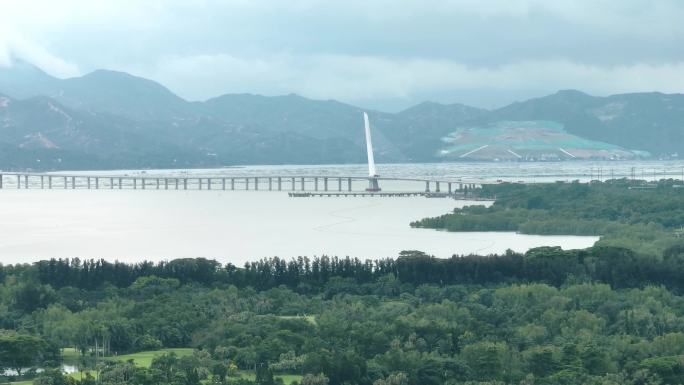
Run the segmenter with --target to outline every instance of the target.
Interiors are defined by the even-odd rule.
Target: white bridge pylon
[[[369,181],[369,185],[366,191],[381,191],[378,182],[378,176],[374,160],[372,141],[369,121],[368,116],[365,111],[363,114],[364,119],[365,133],[367,152],[368,163]]]

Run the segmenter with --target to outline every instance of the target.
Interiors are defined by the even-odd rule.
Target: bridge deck
[[[380,181],[415,182],[424,184],[423,194],[445,192],[449,194],[475,188],[481,187],[481,183],[474,183],[461,180],[446,180],[392,177],[334,176],[297,175],[265,176],[216,176],[182,175],[167,176],[157,175],[115,175],[32,173],[0,173],[0,188],[33,189],[153,189],[176,190],[245,190],[290,191],[343,192],[360,194],[367,186],[368,182],[373,180]],[[393,192],[400,194],[419,193],[415,191]],[[376,195],[388,193],[372,192]]]

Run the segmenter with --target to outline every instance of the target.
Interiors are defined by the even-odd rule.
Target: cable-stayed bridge
[[[50,190],[55,189],[72,190],[76,189],[143,190],[165,190],[288,191],[292,197],[321,196],[413,196],[417,195],[432,196],[457,196],[464,195],[470,190],[481,187],[479,183],[460,180],[421,178],[383,177],[378,174],[374,159],[370,125],[367,114],[363,113],[368,163],[368,176],[312,175],[262,175],[258,176],[204,175],[117,175],[103,172],[102,174],[85,173],[81,174],[17,172],[0,172],[0,189],[37,189]],[[382,181],[398,186],[385,192],[381,189]]]

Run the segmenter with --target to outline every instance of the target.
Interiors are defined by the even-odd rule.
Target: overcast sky
[[[684,0],[671,0],[259,0],[0,0],[0,65],[7,65],[14,56],[31,62],[58,77],[78,76],[99,68],[121,70],[158,81],[188,100],[203,100],[226,93],[254,93],[272,95],[295,93],[318,99],[335,99],[367,107],[394,111],[425,100],[490,107],[571,88],[598,95],[639,91],[684,92]]]

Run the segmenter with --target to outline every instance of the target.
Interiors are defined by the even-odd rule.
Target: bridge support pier
[[[114,187],[114,178],[110,177],[109,180],[110,178],[110,189],[113,189]]]
[[[245,190],[248,191],[249,189],[249,178],[245,178]]]
[[[338,178],[338,191],[340,191],[341,193],[342,189],[342,178]]]
[[[351,178],[347,178],[347,183],[348,191],[352,191],[352,180]]]
[[[52,176],[48,176],[48,188],[51,189],[52,189]]]
[[[295,177],[291,178],[291,190],[294,191],[295,191],[295,178],[293,178]]]
[[[272,179],[270,176],[268,179],[268,187],[269,191],[272,191]]]
[[[207,178],[207,190],[211,190],[211,186],[212,182],[211,178]]]
[[[17,175],[17,189],[20,189],[21,187],[21,176],[19,175]]]
[[[300,181],[301,187],[301,191],[304,191],[305,189],[305,178],[303,177],[302,176]]]
[[[41,175],[41,179],[40,181],[41,185],[41,189],[44,189],[44,177],[45,176]],[[0,189],[2,184],[0,180]]]
[[[324,191],[328,192],[328,178],[326,177],[324,177]]]
[[[179,180],[178,178],[174,178],[175,184],[175,190],[178,190],[179,188]]]
[[[255,191],[258,190],[258,184],[259,180],[258,177],[255,177],[254,180],[254,189]]]
[[[441,190],[440,189],[440,182],[438,181],[436,182],[435,183],[435,190],[438,194]]]
[[[186,190],[187,190],[187,184],[188,180],[187,178],[183,178],[183,189]]]
[[[448,182],[448,194],[451,195],[452,195],[452,183],[450,182]]]
[[[368,177],[369,184],[367,189],[366,190],[366,191],[373,192],[377,192],[381,191],[381,187],[380,189],[378,182],[378,179],[374,177],[370,177],[369,179]]]
[[[89,177],[87,177],[87,189],[91,189],[91,178]]]
[[[164,189],[167,190],[168,190],[168,178],[164,178]]]
[[[4,188],[3,187],[3,176],[4,175],[0,174],[0,189]]]
[[[67,189],[68,185],[67,181],[67,177],[65,175],[64,178],[64,184],[63,188],[66,189]]]
[[[118,178],[118,189],[122,190],[121,189],[123,188],[123,180],[122,178]]]
[[[429,181],[424,182],[426,183],[425,192],[428,193],[430,192],[430,186]]]
[[[198,185],[198,189],[201,190],[202,190],[202,180],[201,178],[197,178]]]
[[[282,178],[280,177],[277,178],[278,191],[282,191]]]
[[[318,191],[318,177],[315,177],[314,180],[314,190],[317,191]]]
[[[75,189],[76,185],[75,180],[75,178],[76,177],[72,176],[71,181],[72,185],[72,189]]]
[[[146,189],[146,178],[141,178],[141,185],[143,190]]]
[[[226,188],[226,178],[222,178],[222,190],[224,190],[225,192]]]
[[[160,188],[160,179],[158,178],[156,178],[156,189],[159,190]]]
[[[24,178],[25,185],[25,189],[28,189],[29,187],[29,180],[28,175],[25,175]]]
[[[231,190],[235,190],[235,179],[233,178],[231,178]]]

